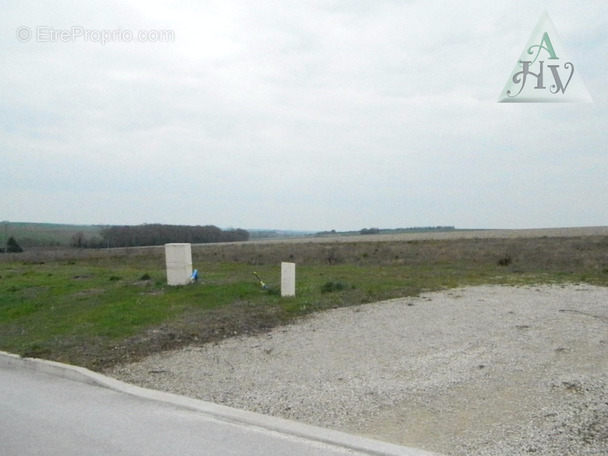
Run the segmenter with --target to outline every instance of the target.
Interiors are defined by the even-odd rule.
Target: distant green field
[[[22,248],[35,247],[54,247],[69,246],[74,236],[79,233],[83,233],[87,239],[88,238],[99,236],[102,226],[41,223],[5,222],[0,222],[0,239],[4,247],[9,237],[14,237]]]

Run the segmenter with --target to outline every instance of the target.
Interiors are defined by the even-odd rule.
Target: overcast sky
[[[461,228],[530,228],[608,225],[608,26],[608,4],[605,0],[567,1],[330,0],[106,1],[52,1],[3,0],[0,17],[0,220],[87,224],[169,223],[242,228],[321,230],[451,225]],[[546,9],[594,103],[496,103],[539,17]],[[111,42],[101,43],[101,33],[113,33]]]

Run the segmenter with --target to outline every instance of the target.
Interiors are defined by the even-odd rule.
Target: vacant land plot
[[[321,313],[294,325],[279,328],[262,335],[236,338],[219,343],[155,355],[138,363],[117,367],[110,374],[128,382],[228,405],[366,435],[396,443],[454,455],[608,455],[608,288],[582,285],[518,287],[484,286],[458,289]]]
[[[193,246],[193,260],[201,275],[200,284],[183,287],[166,286],[163,248],[34,251],[0,255],[0,349],[105,370],[118,365],[115,375],[143,384],[170,389],[226,403],[455,454],[606,454],[606,294],[608,282],[608,228],[510,231],[480,231],[324,238]],[[277,291],[281,260],[297,263],[296,298],[281,298]],[[187,355],[181,366],[172,367],[147,356],[182,348]],[[271,287],[261,289],[252,272],[257,272]],[[285,363],[304,370],[292,374],[279,367]],[[246,355],[231,361],[230,350]],[[197,379],[217,389],[206,392]],[[263,387],[265,383],[275,386],[273,395]],[[360,306],[393,298],[389,303]],[[145,364],[129,366],[142,359]]]
[[[117,363],[136,359],[158,351],[221,340],[236,335],[264,332],[314,312],[401,297],[416,296],[423,292],[485,284],[521,285],[525,284],[582,282],[598,285],[608,285],[608,229],[602,228],[512,231],[461,231],[445,233],[409,233],[393,236],[347,236],[340,238],[308,238],[275,242],[251,242],[215,245],[193,245],[193,261],[201,276],[199,284],[183,287],[166,286],[164,248],[32,250],[19,254],[0,254],[0,348],[17,353],[72,363],[100,370]],[[281,260],[297,263],[296,298],[281,298],[278,292]],[[263,291],[252,272],[257,272],[270,287]]]

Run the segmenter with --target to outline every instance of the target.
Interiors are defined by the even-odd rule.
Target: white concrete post
[[[295,287],[296,267],[296,263],[281,262],[281,297],[291,297],[295,296]]]
[[[167,275],[167,279],[168,285],[184,285],[189,283],[192,272],[192,267],[191,244],[187,243],[171,243],[169,244],[165,244],[165,248]]]

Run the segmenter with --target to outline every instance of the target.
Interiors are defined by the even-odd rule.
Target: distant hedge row
[[[106,247],[129,247],[163,245],[169,243],[211,243],[245,241],[249,240],[249,232],[243,229],[223,230],[213,225],[199,226],[151,224],[131,226],[111,226],[101,229],[100,234],[101,238],[85,239],[81,232],[76,234],[72,241],[72,246],[93,248]]]

